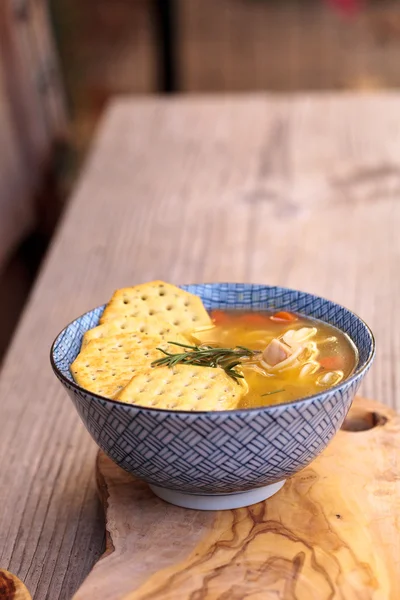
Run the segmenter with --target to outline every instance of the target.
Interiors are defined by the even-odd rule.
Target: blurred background
[[[41,263],[80,170],[97,124],[107,102],[115,94],[215,93],[263,91],[270,92],[292,92],[310,90],[368,90],[400,87],[400,1],[393,0],[0,0],[0,287],[0,363],[25,303]]]

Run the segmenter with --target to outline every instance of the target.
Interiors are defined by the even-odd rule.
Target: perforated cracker
[[[219,368],[202,367],[189,365],[177,365],[173,367],[153,367],[146,370],[141,370],[134,376],[123,390],[117,395],[116,399],[122,402],[148,407],[173,410],[199,411],[228,410],[237,408],[240,400],[247,391],[247,385],[244,380],[235,381]]]
[[[158,316],[148,317],[131,317],[121,316],[97,326],[85,333],[82,344],[82,350],[91,340],[109,337],[120,334],[133,332],[145,334],[152,336],[158,335],[164,338],[164,336],[175,336],[180,329]]]
[[[155,281],[128,288],[124,288],[116,291],[104,311],[99,323],[105,323],[121,316],[138,317],[161,317],[182,331],[190,330],[198,326],[211,324],[211,320],[199,297],[182,290],[170,284],[160,281]]]
[[[172,352],[176,352],[172,346],[168,346],[166,339],[161,336],[152,336],[142,333],[130,332],[106,338],[91,340],[80,353],[71,366],[71,372],[77,384],[90,391],[112,399],[119,391],[123,389],[137,371],[142,368],[148,368],[152,361],[162,356],[157,346],[168,349]],[[172,341],[187,343],[186,338],[178,333]]]

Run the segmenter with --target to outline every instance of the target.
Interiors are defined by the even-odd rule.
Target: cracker
[[[152,367],[140,370],[116,397],[119,401],[142,406],[162,409],[194,411],[228,410],[237,408],[240,400],[247,391],[247,383],[243,380],[235,381],[219,368],[204,367],[179,364],[173,367]]]
[[[162,356],[157,346],[167,349],[174,353],[176,347],[168,346],[168,340],[160,336],[151,336],[143,333],[131,332],[105,338],[95,339],[89,342],[71,365],[71,372],[75,380],[79,385],[87,390],[106,397],[112,398],[123,389],[138,370],[142,368],[148,368],[152,361]],[[180,334],[176,334],[173,341],[187,343],[186,338]]]
[[[202,303],[200,298],[173,285],[159,281],[154,281],[149,283],[142,284],[129,288],[124,288],[116,291],[104,311],[100,320],[101,324],[122,316],[137,317],[161,317],[172,324],[183,332],[204,325],[208,325],[212,323],[210,318]]]
[[[133,332],[145,334],[152,336],[157,335],[163,337],[167,335],[174,337],[178,333],[178,328],[172,324],[157,316],[149,317],[137,317],[121,316],[115,318],[89,330],[84,335],[82,345],[82,350],[92,340],[102,338],[111,337],[120,334]]]

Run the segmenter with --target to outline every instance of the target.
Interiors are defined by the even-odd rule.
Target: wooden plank
[[[33,181],[37,178],[38,167],[48,156],[52,144],[56,136],[66,136],[66,117],[61,83],[59,79],[58,62],[52,42],[50,25],[48,21],[47,8],[44,1],[36,2],[29,0],[20,3],[7,0],[0,7],[0,45],[1,53],[0,58],[4,75],[4,92],[10,105],[15,128],[21,145],[25,153],[28,170]]]
[[[376,88],[398,87],[400,82],[399,71],[396,67],[400,26],[399,5],[395,0],[363,3],[362,9],[356,18],[346,18],[326,2],[318,0],[287,0],[280,2],[245,0],[176,0],[176,9],[179,19],[178,38],[179,60],[183,91],[189,92],[263,90],[277,91]]]
[[[30,201],[29,190],[31,183],[30,174],[24,166],[26,165],[24,151],[19,142],[18,135],[13,122],[9,98],[7,96],[4,73],[0,62],[0,147],[2,148],[0,166],[0,271],[16,245],[33,225],[34,221],[33,203]]]
[[[48,8],[46,0],[42,0],[34,2],[30,1],[29,7],[30,13],[29,25],[31,32],[30,38],[31,42],[30,46],[32,51],[36,52],[36,82],[41,102],[52,140],[57,137],[65,137],[67,133],[66,110],[63,92],[63,88],[60,77],[58,59],[52,35],[51,25],[49,21]]]
[[[60,84],[56,77],[58,73],[55,55],[50,43],[50,30],[47,22],[44,2],[13,2],[6,0],[0,4],[0,139],[2,150],[2,158],[0,166],[0,205],[1,209],[0,230],[0,268],[21,238],[32,226],[35,216],[34,196],[48,163],[55,138],[65,134],[65,115]],[[46,72],[46,64],[47,68],[48,85],[39,82]],[[51,76],[49,67],[52,63]]]
[[[32,180],[36,181],[38,168],[38,157],[42,158],[48,150],[49,134],[45,116],[38,91],[36,78],[39,67],[36,49],[32,47],[29,18],[17,19],[13,11],[13,3],[9,0],[0,5],[0,37],[1,59],[6,87],[6,91],[12,110],[14,123],[18,137],[18,141],[23,148],[25,156],[25,165]]]
[[[23,579],[34,598],[69,599],[101,551],[103,538],[99,506],[94,487],[93,470],[96,447],[82,427],[73,408],[49,368],[48,351],[56,332],[75,316],[107,299],[114,288],[159,277],[174,282],[205,281],[255,281],[299,287],[341,302],[365,318],[377,335],[378,358],[363,388],[364,393],[399,409],[399,279],[397,275],[400,249],[398,236],[400,168],[400,131],[397,126],[399,94],[300,96],[294,98],[259,96],[118,100],[108,110],[94,144],[94,150],[57,234],[4,365],[0,379],[2,415],[0,498],[0,564]]]
[[[63,68],[63,75],[70,102],[72,122],[72,141],[76,150],[81,153],[86,152],[95,128],[108,100],[116,94],[143,94],[157,92],[157,42],[154,21],[154,3],[147,0],[128,1],[124,0],[85,0],[58,0],[52,3],[51,8],[59,52]]]
[[[97,468],[110,543],[106,556],[98,563],[73,599],[90,600],[101,596],[101,600],[174,600],[178,598],[240,598],[315,600],[329,600],[333,598],[377,598],[397,600],[400,594],[400,534],[398,520],[400,505],[400,449],[397,440],[400,430],[400,417],[380,403],[357,398],[344,424],[345,430],[339,432],[329,447],[308,467],[290,479],[274,497],[250,507],[218,512],[185,511],[159,500],[144,483],[134,478],[117,466],[100,451]]]

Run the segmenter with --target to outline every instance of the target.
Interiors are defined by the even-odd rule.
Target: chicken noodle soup
[[[257,352],[251,357],[243,357],[239,368],[248,385],[248,392],[242,397],[238,408],[250,408],[292,401],[315,394],[335,385],[352,374],[357,362],[357,350],[348,336],[333,326],[312,318],[284,311],[271,313],[265,312],[213,311],[211,315],[214,325],[197,328],[191,335],[194,343],[227,348],[242,346]]]
[[[357,351],[348,337],[337,329],[322,322],[285,311],[252,313],[214,311],[208,314],[199,297],[164,281],[154,281],[116,291],[108,303],[97,326],[86,332],[83,338],[81,351],[71,366],[71,372],[76,382],[90,392],[123,402],[157,409],[201,411],[206,410],[226,410],[275,404],[291,401],[322,391],[333,386],[351,374],[357,362]]]

